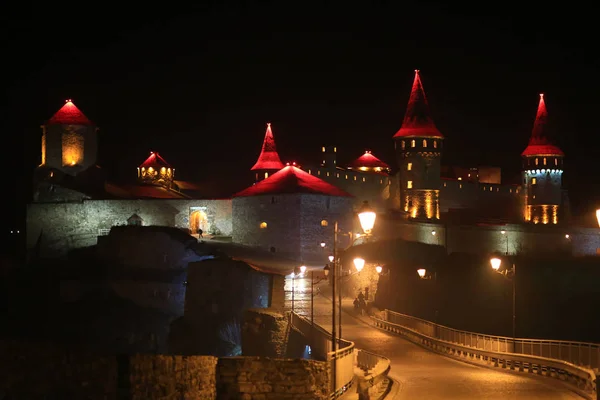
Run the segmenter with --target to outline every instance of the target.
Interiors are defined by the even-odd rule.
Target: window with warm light
[[[414,147],[412,148],[416,147],[416,141],[415,140],[411,140],[411,147]]]
[[[263,221],[264,222],[261,222],[259,226],[260,226],[260,229],[264,229],[267,228],[267,223]]]
[[[558,164],[558,159],[554,159],[554,163],[556,167]]]
[[[337,149],[335,146],[333,150],[334,150],[334,153],[338,152],[337,151]]]
[[[265,172],[264,177],[265,179],[268,178],[269,175],[268,172]]]
[[[531,183],[532,185],[536,185],[537,183],[537,178],[534,177],[531,179]]]
[[[404,139],[401,143],[401,147],[403,151],[404,150],[406,146],[405,147],[405,143]]]
[[[433,147],[436,148],[437,148],[437,142],[435,139],[433,142]]]
[[[322,151],[324,154],[325,150],[325,147],[322,147]]]
[[[535,165],[538,165],[539,161],[538,158],[535,158]]]
[[[407,164],[407,170],[410,171],[412,170],[412,163],[410,162],[408,163]]]
[[[362,179],[362,182],[365,182],[366,180],[366,179],[364,176]]]
[[[427,147],[427,143],[426,139],[423,139],[423,147]]]
[[[356,181],[357,179],[356,175],[355,177],[354,175],[353,180]]]
[[[547,165],[547,160],[545,156],[543,159],[543,165]]]
[[[328,178],[330,175],[330,173],[328,172],[326,174]]]
[[[410,189],[413,187],[413,181],[407,181],[407,188]]]
[[[324,219],[321,221],[321,226],[324,227],[328,226],[328,221]]]

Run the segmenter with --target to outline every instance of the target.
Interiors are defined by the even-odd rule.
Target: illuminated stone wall
[[[440,207],[442,214],[452,209],[469,209],[478,210],[482,215],[486,215],[492,218],[496,217],[521,219],[521,201],[523,192],[521,186],[517,185],[503,185],[484,183],[480,183],[471,181],[443,179],[440,191]]]
[[[288,258],[304,262],[320,262],[327,257],[319,244],[324,241],[331,246],[333,239],[333,223],[338,218],[341,230],[350,231],[351,227],[352,210],[354,199],[330,196],[305,194],[291,194],[287,195],[239,197],[233,199],[233,242],[262,248],[268,251],[274,249],[276,253]]]
[[[232,238],[233,242],[261,248],[268,251],[273,251],[280,255],[291,258],[298,258],[300,250],[300,234],[301,224],[300,217],[301,195],[293,194],[286,195],[267,195],[259,196],[239,197],[232,199],[232,212],[235,217],[232,223]]]
[[[393,178],[389,176],[372,172],[366,172],[338,169],[331,165],[326,167],[320,166],[314,166],[302,167],[305,171],[347,192],[355,197],[354,206],[359,207],[365,201],[369,201],[372,207],[381,212],[387,209],[390,196],[390,187]]]
[[[439,204],[439,190],[420,190],[406,189],[402,191],[403,197],[402,202],[405,212],[407,212],[410,218],[429,219],[439,219],[439,210],[440,212]]]
[[[527,170],[523,172],[523,180],[526,185],[524,216],[524,220],[536,224],[559,224],[559,208],[562,204],[562,170],[555,169],[553,170]]]
[[[563,252],[578,256],[587,255],[596,255],[597,250],[600,246],[600,229],[572,228],[557,226],[549,226],[522,224],[474,225],[447,225],[439,223],[425,223],[407,220],[390,219],[382,215],[377,221],[374,234],[381,239],[400,239],[416,242],[443,246],[447,245],[448,253],[459,252],[488,255],[495,252],[503,254],[534,253],[548,253]]]
[[[53,168],[59,169],[69,174],[73,175],[96,164],[97,158],[97,128],[92,126],[72,125],[50,125],[48,126],[43,126],[41,156],[43,165]]]
[[[341,249],[350,245],[350,236],[342,234],[352,231],[353,223],[353,207],[355,199],[347,197],[336,197],[304,194],[301,198],[301,219],[300,234],[301,238],[300,245],[301,258],[300,261],[308,263],[324,264],[328,262],[328,256],[333,252],[334,230],[334,223],[338,220],[338,229],[343,233],[338,236],[338,245]],[[327,244],[323,249],[319,244],[323,242]],[[323,221],[326,221],[326,226],[323,226]]]
[[[71,249],[94,245],[97,241],[97,237],[102,231],[117,225],[125,225],[128,218],[135,214],[141,217],[145,226],[151,225],[176,227],[185,229],[189,228],[189,218],[192,207],[206,207],[206,212],[210,229],[218,228],[222,235],[231,235],[232,227],[231,200],[181,200],[169,199],[165,200],[154,199],[150,200],[84,200],[79,202],[65,203],[32,203],[27,206],[27,249],[31,250],[41,237],[40,247],[42,254],[51,255],[61,254]]]

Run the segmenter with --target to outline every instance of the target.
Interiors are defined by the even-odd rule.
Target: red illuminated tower
[[[436,127],[430,115],[429,107],[419,74],[419,70],[415,70],[415,76],[407,108],[401,128],[394,136],[399,172],[397,177],[400,190],[400,207],[412,218],[439,219],[439,190],[441,182],[441,157],[444,137]]]
[[[273,173],[280,170],[284,167],[277,152],[275,143],[270,123],[267,123],[267,127],[261,151],[257,161],[251,169],[251,170],[255,172],[255,181],[257,182],[266,178]]]
[[[65,104],[42,126],[41,167],[54,168],[73,176],[97,163],[97,134],[98,128],[76,107],[71,100],[67,100]]]
[[[536,224],[557,224],[559,220],[559,208],[562,202],[562,179],[564,156],[564,152],[550,141],[547,122],[548,116],[543,94],[540,94],[540,99],[532,133],[528,146],[522,153],[523,165],[523,181],[525,188],[525,199],[524,220]]]
[[[150,152],[150,156],[138,167],[138,180],[143,183],[152,184],[163,186],[168,188],[172,187],[175,171],[176,170],[169,165],[157,152]]]

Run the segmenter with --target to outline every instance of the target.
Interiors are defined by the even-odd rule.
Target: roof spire
[[[548,137],[548,130],[547,125],[548,115],[544,99],[544,94],[540,93],[540,98],[533,128],[528,147],[523,151],[522,156],[547,155],[564,155],[564,153],[556,146],[552,144]]]
[[[262,149],[257,161],[251,169],[252,170],[281,170],[284,166],[280,159],[276,149],[276,147],[271,127],[271,123],[267,123],[267,127],[262,147]]]
[[[47,121],[46,125],[88,125],[92,126],[94,125],[74,104],[71,99],[67,99],[62,107],[53,115],[51,119]]]
[[[434,137],[443,138],[443,136],[436,127],[430,115],[429,107],[420,77],[418,69],[415,69],[415,75],[411,92],[408,104],[402,125],[400,129],[394,136],[394,138],[411,136],[424,137]]]

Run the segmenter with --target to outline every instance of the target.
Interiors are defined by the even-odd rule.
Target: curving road
[[[352,299],[345,299],[342,304],[345,311],[342,315],[342,338],[355,342],[357,347],[389,357],[392,367],[389,375],[400,385],[391,394],[396,399],[414,399],[435,400],[462,399],[499,400],[513,399],[542,400],[583,399],[551,379],[526,375],[519,373],[477,366],[462,362],[434,353],[396,335],[374,328],[362,319],[353,315]],[[295,311],[310,318],[310,279],[295,279],[294,304]],[[327,330],[331,331],[331,301],[323,295],[314,294],[314,321]],[[291,308],[291,279],[286,285],[288,304]],[[325,292],[331,289],[318,284],[317,288]]]

